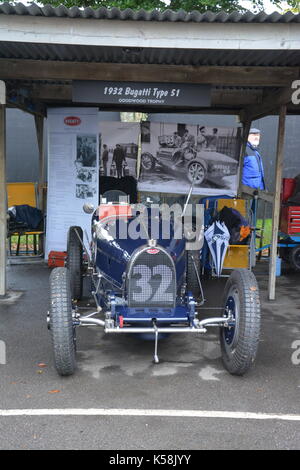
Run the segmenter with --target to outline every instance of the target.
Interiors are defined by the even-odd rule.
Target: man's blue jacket
[[[246,154],[244,157],[242,183],[253,188],[262,190],[266,189],[265,187],[264,172],[262,159],[260,154],[257,149],[255,149],[248,141],[246,148]]]

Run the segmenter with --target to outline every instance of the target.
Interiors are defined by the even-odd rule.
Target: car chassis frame
[[[123,317],[117,313],[115,293],[110,293],[108,304],[110,310],[105,311],[105,319],[93,318],[102,313],[103,309],[99,303],[97,295],[100,294],[101,280],[103,278],[112,283],[111,279],[107,279],[103,273],[95,269],[83,240],[75,228],[76,234],[87,257],[87,265],[85,277],[90,277],[93,283],[94,288],[91,292],[96,305],[96,310],[86,315],[81,314],[82,307],[78,306],[77,302],[73,303],[72,313],[73,323],[73,327],[80,327],[95,326],[102,327],[106,334],[154,334],[154,354],[153,359],[154,363],[159,363],[158,350],[158,346],[159,334],[205,334],[208,327],[217,327],[234,328],[236,321],[229,307],[226,307],[223,317],[213,317],[200,320],[197,318],[200,313],[196,310],[205,304],[205,300],[203,294],[202,284],[193,258],[193,264],[198,280],[200,290],[202,294],[202,301],[197,303],[191,293],[188,298],[189,314],[188,325],[184,326],[173,326],[169,325],[166,327],[158,326],[156,319],[142,318],[139,321],[143,323],[147,322],[152,325],[140,327],[134,326],[125,326]],[[159,317],[159,323],[170,322],[170,318]],[[174,317],[171,323],[179,322],[183,322],[183,317],[178,318]],[[136,318],[132,319],[128,316],[125,323],[132,321],[137,322]],[[222,307],[213,307],[209,309],[220,310]],[[153,241],[149,240],[150,247]],[[124,292],[124,286],[120,289]]]

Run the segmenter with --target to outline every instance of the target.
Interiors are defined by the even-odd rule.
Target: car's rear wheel
[[[233,375],[243,375],[251,368],[256,356],[258,347],[260,332],[260,308],[259,291],[256,279],[252,272],[246,269],[238,269],[233,271],[228,280],[225,287],[223,304],[224,308],[224,314],[230,311],[233,317],[232,325],[220,328],[220,339],[223,363],[226,369]]]
[[[204,166],[201,162],[193,161],[188,166],[188,171],[187,175],[190,182],[194,182],[195,185],[199,185],[203,183],[205,179],[206,175],[206,170]]]
[[[300,272],[300,246],[297,246],[289,250],[289,262],[291,266],[296,272]]]
[[[155,165],[155,161],[152,155],[151,154],[146,152],[141,155],[141,165],[142,169],[146,171],[150,171],[154,169]]]
[[[69,271],[70,275],[70,280],[71,296],[73,300],[80,300],[82,296],[83,286],[83,250],[81,240],[83,240],[83,232],[80,226],[76,226],[70,227],[68,232],[67,253],[67,267]]]
[[[50,279],[50,309],[49,314],[50,320],[49,324],[53,347],[55,367],[58,373],[63,376],[73,375],[76,366],[76,361],[75,357],[76,351],[76,339],[75,328],[73,324],[72,308],[69,273],[68,269],[64,267],[60,267],[55,269],[51,272]]]

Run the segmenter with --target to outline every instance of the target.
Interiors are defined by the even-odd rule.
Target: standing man
[[[205,126],[203,126],[199,128],[199,131],[197,137],[197,150],[200,151],[206,148],[208,140],[207,142],[206,130]]]
[[[102,161],[104,173],[104,176],[107,176],[107,169],[108,155],[108,151],[107,146],[105,143],[103,146]]]
[[[123,163],[125,160],[125,154],[123,149],[120,144],[117,144],[115,150],[114,148],[113,157],[113,162],[115,162],[116,166],[117,174],[117,178],[122,178],[123,174]]]
[[[244,157],[243,167],[242,182],[243,184],[256,189],[264,190],[266,189],[264,175],[264,170],[263,165],[262,158],[257,148],[260,142],[261,132],[260,130],[255,128],[251,128],[249,132],[248,141],[246,147],[246,153]]]

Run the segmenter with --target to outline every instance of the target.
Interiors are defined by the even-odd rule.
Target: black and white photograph
[[[96,186],[91,185],[87,184],[76,184],[76,198],[83,199],[93,198],[95,195],[97,191],[97,190]]]
[[[142,140],[141,167],[138,187],[140,191],[163,192],[174,192],[175,187],[178,194],[186,193],[193,182],[194,184],[194,194],[217,195],[221,194],[232,196],[236,195],[238,180],[238,153],[239,133],[237,128],[209,127],[204,125],[171,124],[155,123],[143,123],[142,132],[145,136]]]
[[[100,176],[111,176],[119,179],[125,176],[131,176],[136,177],[137,172],[138,141],[139,137],[140,127],[139,123],[115,122],[101,122],[100,125],[101,139],[98,140],[101,142],[99,157],[100,158],[99,173]]]
[[[141,124],[141,143],[150,143],[150,122],[148,121],[142,121]]]
[[[79,180],[84,183],[96,183],[96,170],[94,169],[82,167],[77,169],[77,177],[76,175],[77,180]]]
[[[97,143],[97,139],[96,135],[77,135],[77,146],[76,165],[84,167],[96,167],[97,147],[96,148]]]

